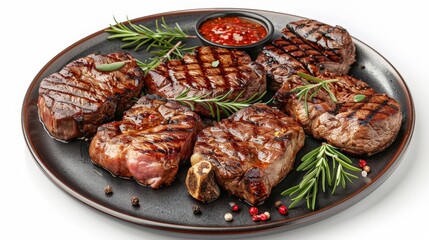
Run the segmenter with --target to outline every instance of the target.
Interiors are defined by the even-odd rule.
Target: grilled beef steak
[[[198,136],[191,159],[192,166],[200,161],[205,160],[211,163],[214,169],[216,180],[220,186],[227,190],[229,194],[233,195],[245,200],[249,203],[255,205],[261,204],[270,195],[272,188],[278,184],[289,172],[293,167],[296,154],[303,147],[305,135],[303,129],[292,119],[277,109],[258,103],[240,110],[228,118],[223,120],[211,127],[204,129]]]
[[[39,88],[38,109],[40,118],[50,135],[57,139],[66,141],[85,136],[91,136],[95,133],[98,126],[107,121],[112,119],[116,114],[121,114],[136,101],[132,100],[140,95],[143,87],[143,73],[131,55],[117,52],[106,55],[99,55],[93,54],[76,60],[66,65],[59,72],[54,73],[42,80]],[[119,69],[114,71],[104,72],[99,71],[95,68],[97,64],[111,63],[120,61],[126,61],[125,65]]]
[[[304,105],[304,98],[299,100],[296,93],[293,89],[304,84],[303,79],[296,75],[291,76],[277,92],[275,98],[282,106],[281,108],[303,126],[306,132],[318,139],[322,139],[346,152],[357,155],[370,155],[382,151],[392,143],[398,134],[402,121],[402,115],[399,103],[385,94],[378,93],[364,82],[349,76],[333,76],[328,73],[318,78],[325,79],[337,79],[338,81],[329,84],[331,91],[338,101],[335,103],[325,90],[321,90],[315,95],[313,99],[307,101],[308,107],[308,115]]]
[[[349,34],[345,29],[339,26],[333,27],[323,23],[313,20],[300,20],[288,24],[282,31],[282,37],[275,40],[264,48],[255,61],[264,66],[268,75],[273,81],[271,88],[276,91],[286,79],[292,74],[298,71],[308,73],[314,75],[318,75],[326,71],[338,74],[347,74],[351,65],[355,60],[355,47]]]
[[[241,93],[239,100],[247,99],[255,94],[264,92],[266,89],[266,77],[264,68],[260,65],[251,61],[250,57],[246,52],[206,46],[202,46],[195,49],[195,54],[186,54],[182,60],[172,60],[159,66],[154,70],[150,71],[145,78],[145,84],[150,94],[157,94],[166,98],[173,99],[189,88],[188,96],[196,96],[207,95],[207,97],[214,97],[224,95],[231,92],[225,100],[230,100],[234,99]],[[196,104],[195,111],[200,114],[207,116],[211,116],[210,112],[205,105]]]
[[[174,101],[168,101],[155,95],[148,95],[139,99],[136,104],[125,113],[122,120],[104,124],[99,127],[96,134],[91,142],[89,150],[89,154],[93,162],[99,165],[115,175],[125,177],[131,177],[141,184],[154,188],[158,188],[163,185],[169,185],[173,182],[179,167],[181,161],[190,157],[197,134],[202,127],[202,123],[199,116],[186,107]]]

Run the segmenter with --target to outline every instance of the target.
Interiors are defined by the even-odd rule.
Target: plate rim
[[[400,147],[401,151],[396,151],[393,157],[377,176],[378,177],[372,179],[371,183],[360,188],[352,194],[328,206],[288,220],[273,222],[265,222],[264,224],[240,226],[195,226],[180,224],[168,223],[135,217],[122,212],[116,211],[95,202],[69,187],[66,183],[62,182],[50,168],[46,164],[37,153],[29,137],[28,129],[26,127],[29,101],[32,91],[39,82],[37,81],[46,70],[50,66],[60,58],[77,46],[99,35],[103,34],[108,27],[106,27],[87,36],[79,40],[62,50],[43,66],[33,79],[27,90],[23,100],[21,111],[21,126],[26,144],[33,158],[37,164],[55,185],[81,202],[86,204],[104,213],[135,224],[152,228],[176,232],[196,234],[221,234],[227,232],[235,235],[241,234],[282,230],[286,229],[290,230],[320,221],[329,217],[333,216],[332,211],[341,212],[359,202],[380,186],[389,178],[402,161],[407,151],[414,132],[416,115],[414,101],[410,90],[402,76],[392,63],[376,50],[360,40],[352,36],[353,41],[364,46],[383,59],[393,71],[394,74],[400,79],[399,84],[404,91],[406,98],[406,105],[407,115],[404,116],[407,120],[405,128],[404,137],[401,141]],[[150,20],[164,16],[170,16],[181,15],[189,13],[206,13],[228,11],[245,11],[272,14],[284,15],[304,19],[308,18],[293,14],[267,10],[244,8],[194,8],[192,9],[187,9],[163,12],[135,18],[130,20],[132,23]],[[354,203],[348,203],[356,198],[360,199]]]

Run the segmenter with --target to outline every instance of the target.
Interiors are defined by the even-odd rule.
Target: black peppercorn
[[[283,205],[281,201],[276,201],[275,203],[275,207],[278,208],[282,206]]]
[[[111,195],[113,193],[112,188],[110,185],[107,185],[104,189],[105,194],[107,195]]]
[[[195,215],[199,215],[203,213],[202,212],[199,206],[195,205],[194,207],[193,205],[193,212]]]
[[[132,197],[131,200],[132,205],[135,206],[139,206],[139,198],[135,197]]]

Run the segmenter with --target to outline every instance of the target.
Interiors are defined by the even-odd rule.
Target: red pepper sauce
[[[239,46],[248,45],[257,42],[263,38],[267,35],[267,31],[265,27],[259,23],[250,19],[241,17],[221,17],[217,18],[209,19],[200,26],[199,31],[205,39],[209,40],[209,41],[223,45],[235,46]]]

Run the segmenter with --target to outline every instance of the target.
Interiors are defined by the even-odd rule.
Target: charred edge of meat
[[[254,205],[258,205],[263,203],[263,202],[268,196],[268,192],[263,179],[263,174],[261,170],[257,168],[251,168],[245,173],[243,182],[245,186],[244,186],[251,195],[250,197],[254,199]]]

